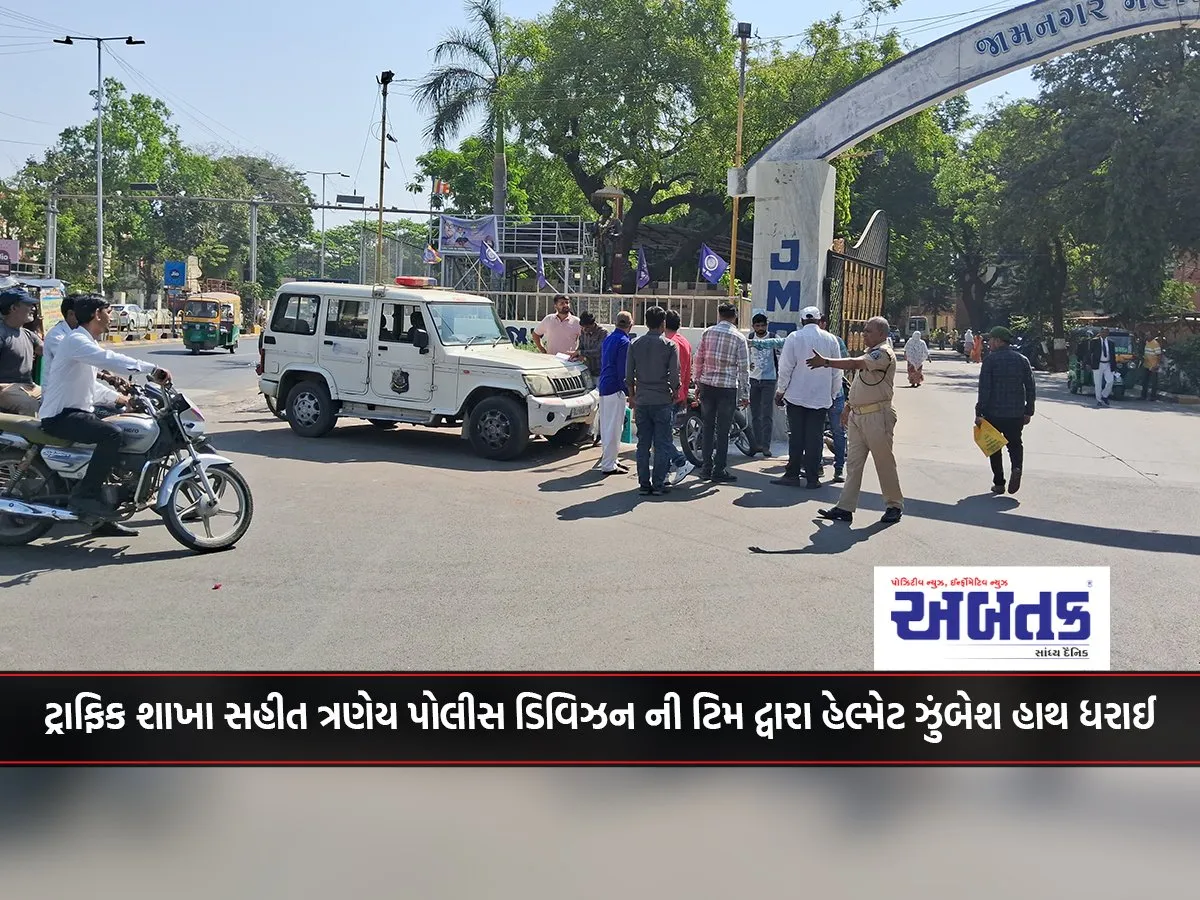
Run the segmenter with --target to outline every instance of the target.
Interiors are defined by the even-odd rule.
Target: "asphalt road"
[[[1102,410],[1067,394],[1063,377],[1039,376],[1043,396],[1027,437],[1026,483],[1017,497],[989,495],[990,470],[970,438],[975,367],[939,353],[921,389],[898,388],[897,449],[907,504],[904,521],[888,529],[877,525],[882,506],[873,472],[866,476],[862,509],[853,527],[818,521],[814,511],[838,499],[832,486],[813,492],[772,486],[783,460],[740,461],[736,485],[710,486],[692,480],[667,499],[639,499],[633,477],[598,478],[593,469],[599,450],[559,451],[538,440],[521,461],[499,465],[477,459],[454,431],[405,427],[387,433],[346,421],[324,440],[302,440],[267,412],[255,389],[250,354],[191,357],[170,345],[135,351],[167,364],[207,413],[216,446],[235,460],[255,490],[256,519],[244,542],[229,553],[196,557],[175,544],[152,515],[138,538],[92,540],[62,531],[30,548],[0,551],[0,668],[590,668],[869,669],[872,665],[872,570],[877,564],[1104,565],[1112,567],[1113,668],[1200,669],[1200,616],[1193,605],[1200,568],[1200,470],[1196,465],[1197,408],[1127,401]]]
[[[203,408],[214,403],[219,405],[235,398],[239,399],[258,382],[253,368],[257,363],[257,339],[252,336],[241,342],[239,349],[231,355],[228,351],[202,352],[194,355],[176,342],[157,342],[130,347],[114,344],[111,349],[155,364],[171,371],[175,384]]]

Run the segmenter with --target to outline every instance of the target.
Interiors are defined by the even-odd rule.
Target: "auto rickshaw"
[[[1134,354],[1132,333],[1122,329],[1109,328],[1109,341],[1113,348],[1113,384],[1111,397],[1121,399],[1136,379],[1137,363]],[[1099,335],[1100,327],[1090,327],[1073,329],[1068,340],[1070,351],[1067,385],[1070,393],[1076,394],[1083,390],[1094,390],[1093,372],[1082,356],[1086,351],[1086,344]]]
[[[235,294],[215,292],[191,295],[183,307],[183,345],[195,355],[203,350],[226,349],[233,354],[239,346],[241,314],[241,297]]]

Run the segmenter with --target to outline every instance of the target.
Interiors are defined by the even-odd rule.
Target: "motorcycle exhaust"
[[[42,504],[29,504],[10,498],[0,498],[0,513],[29,518],[49,519],[68,522],[79,521],[78,516],[66,509]]]

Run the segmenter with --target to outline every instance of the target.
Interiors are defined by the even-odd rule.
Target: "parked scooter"
[[[698,468],[702,466],[703,452],[703,415],[701,402],[697,398],[697,393],[694,387],[689,389],[687,407],[681,414],[682,419],[679,423],[679,433],[681,448],[688,461]],[[735,409],[734,420],[730,432],[730,447],[735,448],[745,456],[749,457],[753,446],[750,418],[745,410]]]
[[[118,464],[102,489],[104,499],[117,509],[120,522],[148,508],[160,516],[174,539],[195,552],[204,553],[232,548],[247,532],[253,515],[253,500],[249,486],[227,457],[205,452],[204,417],[184,395],[165,383],[159,389],[163,405],[156,405],[153,392],[130,382],[130,411],[108,418],[123,431],[123,445]],[[75,445],[43,432],[36,418],[0,414],[0,545],[15,546],[27,544],[45,535],[58,522],[91,521],[69,509],[66,502],[73,486],[85,476],[92,454],[91,447]],[[229,499],[236,505],[231,510],[224,507]]]

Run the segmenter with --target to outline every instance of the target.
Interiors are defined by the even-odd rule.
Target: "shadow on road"
[[[311,462],[345,463],[391,462],[449,471],[476,472],[522,471],[578,456],[583,448],[561,448],[542,440],[534,440],[520,457],[508,462],[484,459],[476,455],[458,428],[428,428],[402,425],[391,431],[382,431],[369,424],[340,424],[326,436],[316,439],[299,437],[279,420],[267,414],[256,420],[282,426],[268,429],[242,428],[214,431],[209,435],[218,450],[275,459],[288,459]]]
[[[753,554],[778,555],[813,554],[828,555],[846,552],[859,543],[892,526],[888,524],[877,521],[864,528],[855,528],[844,523],[830,522],[818,526],[817,530],[809,538],[810,542],[806,547],[780,550],[768,550],[755,546],[748,547]]]
[[[558,521],[577,521],[587,519],[609,518],[626,514],[642,503],[675,503],[695,501],[716,494],[718,489],[710,484],[693,479],[686,480],[683,484],[673,487],[668,494],[652,497],[641,496],[638,492],[636,478],[629,478],[629,489],[561,509],[557,512]],[[610,476],[610,481],[623,476]]]
[[[167,561],[195,555],[183,546],[172,550],[136,553],[137,538],[93,538],[82,532],[56,541],[53,531],[45,543],[8,550],[0,550],[0,579],[0,588],[16,587],[32,583],[38,576],[62,570],[81,570],[101,568],[108,566]]]

